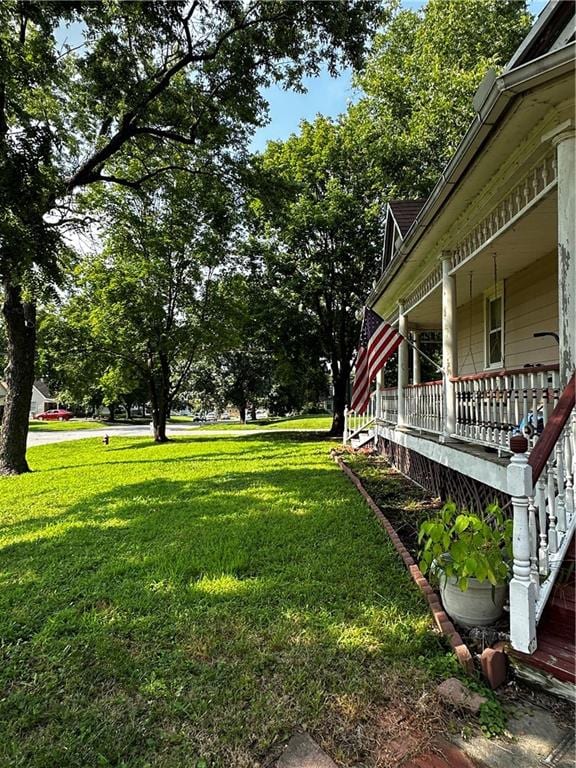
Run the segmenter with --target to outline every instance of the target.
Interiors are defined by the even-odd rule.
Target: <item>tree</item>
[[[334,393],[333,434],[341,434],[363,302],[379,271],[379,255],[382,239],[381,209],[391,198],[427,196],[463,135],[473,115],[472,96],[489,67],[501,69],[517,47],[531,24],[524,0],[430,0],[422,12],[400,11],[376,38],[364,70],[355,79],[366,94],[336,123],[321,118],[301,126],[300,134],[282,143],[270,143],[258,164],[263,173],[262,190],[252,208],[262,221],[261,238],[271,271],[291,294],[294,309],[305,306],[331,370]]]
[[[354,351],[360,328],[360,315],[367,288],[377,275],[382,236],[379,191],[373,171],[372,149],[359,143],[345,120],[334,122],[319,116],[314,123],[302,123],[300,134],[282,143],[270,143],[258,163],[262,176],[262,192],[252,205],[254,213],[261,223],[262,248],[270,275],[275,277],[279,292],[289,295],[294,312],[306,317],[320,355],[327,361],[331,374],[334,395],[332,434],[341,435]]]
[[[134,189],[175,170],[162,149],[175,143],[188,150],[185,165],[200,171],[207,156],[224,164],[236,159],[251,130],[265,119],[265,104],[259,89],[274,80],[297,88],[303,74],[317,72],[322,59],[333,72],[342,61],[357,60],[380,13],[377,2],[309,3],[277,0],[273,2],[217,0],[208,4],[198,2],[98,3],[7,0],[0,5],[0,206],[0,280],[4,294],[3,312],[7,327],[8,379],[9,391],[0,440],[0,474],[28,471],[25,454],[36,337],[35,301],[38,275],[53,282],[58,278],[58,246],[63,229],[74,222],[75,193],[93,184],[111,183]],[[81,19],[85,41],[78,49],[58,50],[54,33],[59,25],[73,19]]]
[[[421,11],[400,10],[376,37],[365,67],[356,77],[356,85],[363,90],[363,97],[348,109],[348,116],[362,142],[371,145],[379,172],[384,199],[428,196],[443,168],[452,156],[474,116],[472,101],[475,92],[489,68],[501,71],[529,30],[532,20],[523,0],[429,0]]]
[[[225,188],[212,176],[191,177],[183,172],[170,182],[148,194],[124,190],[108,191],[99,204],[105,209],[108,228],[102,252],[89,260],[81,275],[81,292],[74,306],[81,319],[77,324],[87,328],[93,342],[86,351],[112,360],[102,384],[111,402],[115,399],[113,393],[120,371],[124,378],[133,372],[146,381],[151,404],[155,441],[166,442],[166,423],[173,400],[187,383],[195,360],[218,337],[221,313],[217,305],[214,287],[220,269],[228,255],[228,238],[232,222],[232,202]]]

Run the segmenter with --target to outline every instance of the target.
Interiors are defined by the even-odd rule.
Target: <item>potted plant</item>
[[[455,621],[464,627],[485,626],[493,624],[501,615],[505,601],[512,560],[512,520],[505,518],[498,504],[490,504],[481,515],[458,510],[454,502],[448,501],[435,517],[421,524],[418,540],[420,545],[420,568],[423,574],[429,572],[438,576],[442,601],[447,614]]]

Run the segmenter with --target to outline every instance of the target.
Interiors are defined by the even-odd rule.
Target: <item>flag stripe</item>
[[[355,376],[352,394],[351,408],[361,414],[366,411],[370,398],[370,387],[372,382],[385,363],[396,351],[403,339],[402,335],[369,308],[365,308],[358,349],[355,370]]]

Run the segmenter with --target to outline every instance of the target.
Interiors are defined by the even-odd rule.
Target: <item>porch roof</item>
[[[522,120],[518,109],[512,109],[512,105],[522,99],[522,95],[534,89],[553,85],[557,80],[573,73],[576,45],[572,42],[524,64],[519,64],[507,70],[499,78],[491,71],[480,86],[474,100],[474,104],[477,114],[451,161],[447,165],[431,194],[412,223],[387,268],[368,297],[367,305],[373,307],[396,276],[424,236],[430,236],[433,229],[437,234],[446,228],[445,209],[452,201],[473,168],[479,168],[479,157],[486,157],[489,141],[501,134],[501,126],[509,114],[516,125],[522,125],[526,118]],[[531,108],[537,113],[536,119],[542,119],[539,103],[535,101]],[[499,155],[494,162],[503,162]],[[546,109],[551,110],[549,102]],[[457,211],[455,216],[463,212]]]

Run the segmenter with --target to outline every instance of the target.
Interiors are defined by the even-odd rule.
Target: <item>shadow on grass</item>
[[[38,517],[10,530],[17,540],[0,551],[0,623],[3,639],[2,696],[0,716],[6,727],[0,752],[2,765],[71,767],[80,765],[177,766],[208,758],[213,766],[249,766],[261,759],[275,739],[286,737],[300,722],[321,723],[329,700],[344,696],[374,698],[377,679],[381,699],[387,696],[381,677],[392,666],[431,649],[425,607],[384,535],[341,477],[331,468],[285,468],[246,472],[236,471],[196,480],[150,479],[90,495],[58,517]],[[265,436],[273,445],[287,436]]]

